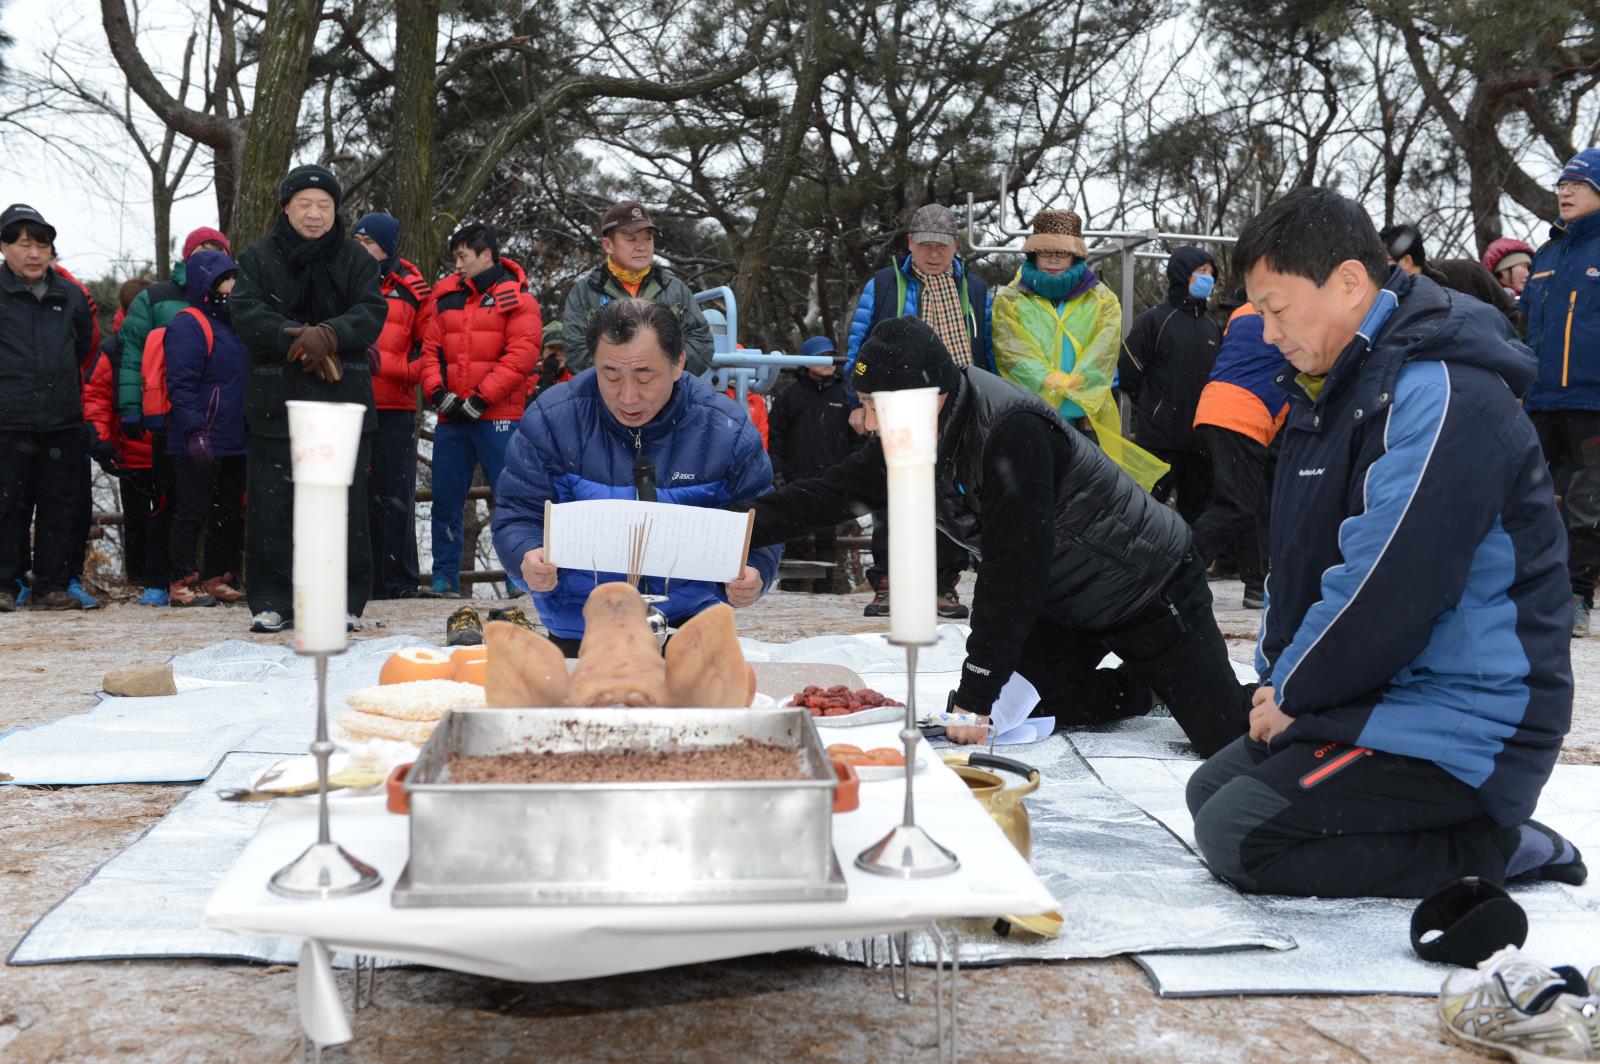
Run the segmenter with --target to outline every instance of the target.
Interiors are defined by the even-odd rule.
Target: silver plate
[[[411,859],[392,897],[396,906],[447,905],[643,904],[842,899],[846,893],[831,841],[833,774],[812,720],[803,708],[763,709],[481,709],[450,712],[431,736],[405,781],[411,804]],[[552,753],[714,747],[747,739],[793,747],[805,778],[787,781],[459,784],[448,779],[451,756],[480,756],[530,750]]]

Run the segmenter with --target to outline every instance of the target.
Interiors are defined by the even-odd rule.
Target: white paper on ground
[[[997,735],[994,742],[994,746],[1005,746],[1031,744],[1048,739],[1053,734],[1055,722],[1054,716],[1028,719]]]
[[[997,743],[1006,742],[1006,734],[1025,721],[1038,705],[1040,697],[1034,685],[1019,673],[1014,673],[1001,689],[992,707],[990,714],[991,726],[997,728],[1000,733]]]

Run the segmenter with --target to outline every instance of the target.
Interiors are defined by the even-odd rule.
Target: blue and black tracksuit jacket
[[[1271,505],[1271,565],[1256,664],[1284,712],[1296,719],[1277,741],[1338,741],[1433,762],[1475,789],[1488,816],[1508,827],[1529,818],[1570,724],[1573,690],[1569,638],[1571,614],[1566,535],[1534,428],[1517,400],[1535,380],[1535,361],[1502,315],[1488,305],[1395,271],[1356,339],[1342,352],[1315,399],[1289,368],[1280,379],[1291,399]]]

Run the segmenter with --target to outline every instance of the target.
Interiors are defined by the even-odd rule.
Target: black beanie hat
[[[314,164],[306,164],[291,169],[280,185],[280,207],[285,206],[297,192],[307,189],[318,189],[327,193],[332,197],[336,211],[342,204],[342,189],[336,176],[327,168]]]
[[[905,316],[883,320],[872,329],[858,351],[852,384],[857,392],[868,393],[935,387],[942,393],[954,392],[959,386],[960,374],[943,341],[931,327],[916,316]]]

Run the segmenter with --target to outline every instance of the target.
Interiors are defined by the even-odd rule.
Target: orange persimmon
[[[384,685],[423,680],[448,680],[453,678],[456,667],[449,654],[437,647],[409,647],[396,652],[387,659],[380,672],[379,683]]]

